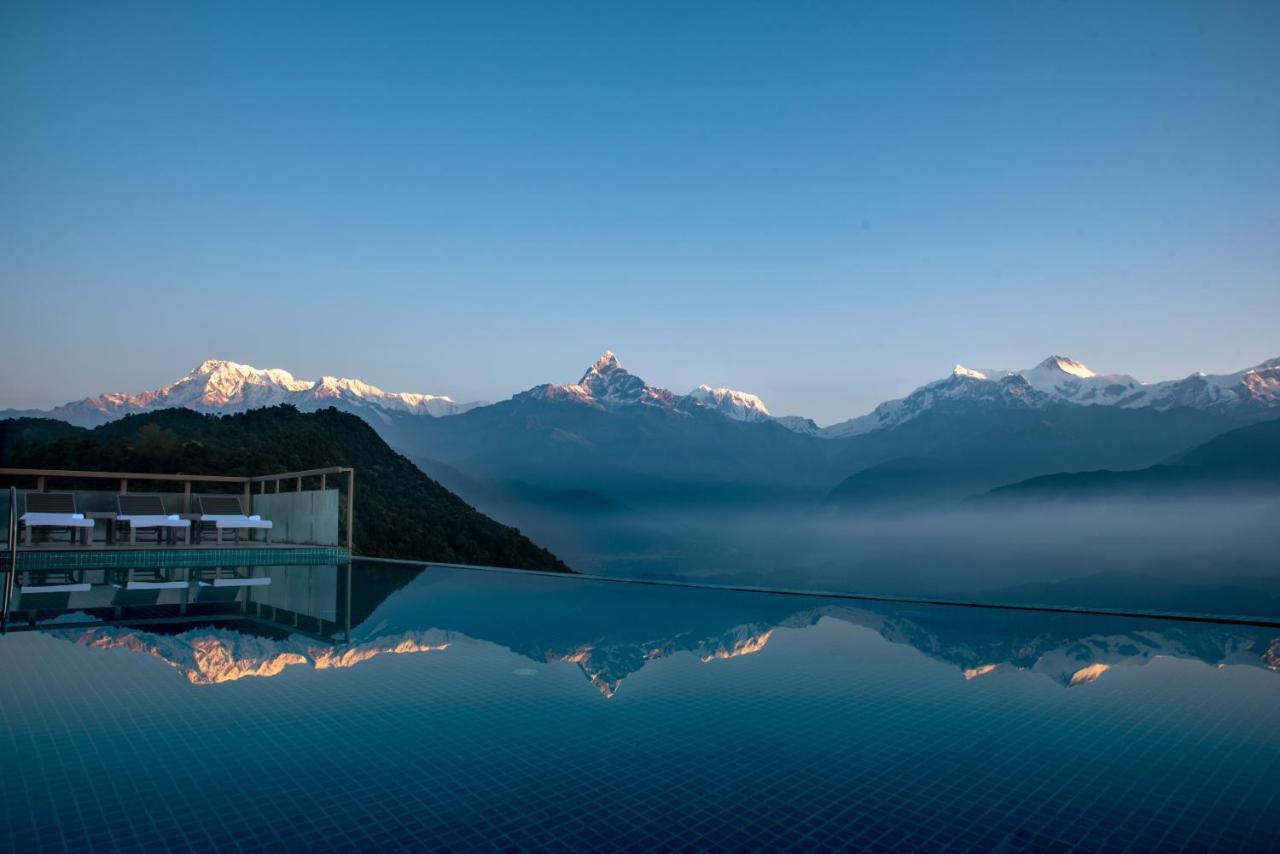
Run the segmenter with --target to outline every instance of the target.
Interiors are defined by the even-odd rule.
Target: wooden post
[[[274,483],[275,483],[275,490],[274,488],[275,493],[280,493],[280,487],[281,483],[280,479],[276,479]]]
[[[191,481],[184,481],[183,504],[183,512],[189,514],[191,511]]]
[[[319,488],[322,493],[326,488],[326,474],[322,473],[320,476],[320,484]]]
[[[347,476],[347,516],[346,520],[347,528],[346,533],[347,547],[349,552],[354,554],[353,541],[354,499],[354,469],[349,469]]]
[[[296,492],[302,492],[302,478],[300,475],[296,480]]]
[[[41,492],[45,491],[45,477],[42,475],[36,477],[36,491]]]
[[[246,479],[244,483],[243,492],[245,507],[245,511],[248,515],[252,513],[251,486],[251,480]]]
[[[127,478],[120,478],[120,493],[128,493],[128,484],[129,482]]]

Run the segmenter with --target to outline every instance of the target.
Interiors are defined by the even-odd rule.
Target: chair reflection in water
[[[18,631],[72,629],[109,626],[144,627],[151,632],[180,632],[203,626],[237,626],[245,631],[283,637],[297,633],[329,644],[350,636],[350,565],[333,565],[160,567],[109,569],[55,569],[19,570],[14,627]]]

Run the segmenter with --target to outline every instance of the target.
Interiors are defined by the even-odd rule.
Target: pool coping
[[[586,580],[639,585],[799,597],[962,608],[1161,620],[1274,628],[1280,628],[1280,617],[1270,618],[1256,616],[1081,607],[1036,603],[1018,604],[979,600],[964,600],[841,591],[777,588],[732,584],[713,584],[672,579],[650,579],[626,578],[585,573],[519,569],[503,567],[373,557],[353,555],[353,561],[432,567],[566,579]]]

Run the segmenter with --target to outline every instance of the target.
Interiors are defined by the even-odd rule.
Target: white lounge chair
[[[72,493],[27,492],[26,497],[27,512],[22,515],[19,520],[24,527],[24,543],[30,545],[32,529],[37,527],[63,531],[67,532],[73,543],[78,530],[81,543],[87,546],[94,524],[93,519],[86,519],[82,513],[76,512],[75,498]]]
[[[119,512],[115,522],[128,528],[130,545],[136,543],[136,534],[139,529],[155,529],[157,542],[160,543],[165,532],[174,529],[182,529],[184,536],[184,542],[189,544],[191,521],[187,519],[181,519],[177,514],[166,514],[160,495],[154,494],[127,494],[119,494],[117,498]]]
[[[240,531],[264,530],[267,544],[271,542],[272,522],[257,515],[245,515],[239,497],[227,495],[199,497],[200,514],[196,517],[202,530],[211,527],[216,531],[216,541],[221,543],[223,530],[232,530],[238,542]]]

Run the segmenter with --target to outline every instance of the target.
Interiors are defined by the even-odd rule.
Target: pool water
[[[145,612],[33,611],[37,628],[0,637],[0,847],[12,851],[186,849],[673,849],[1280,850],[1280,628],[866,602],[358,562],[350,569],[272,567],[269,586],[246,587],[233,612],[166,622],[156,603]]]

